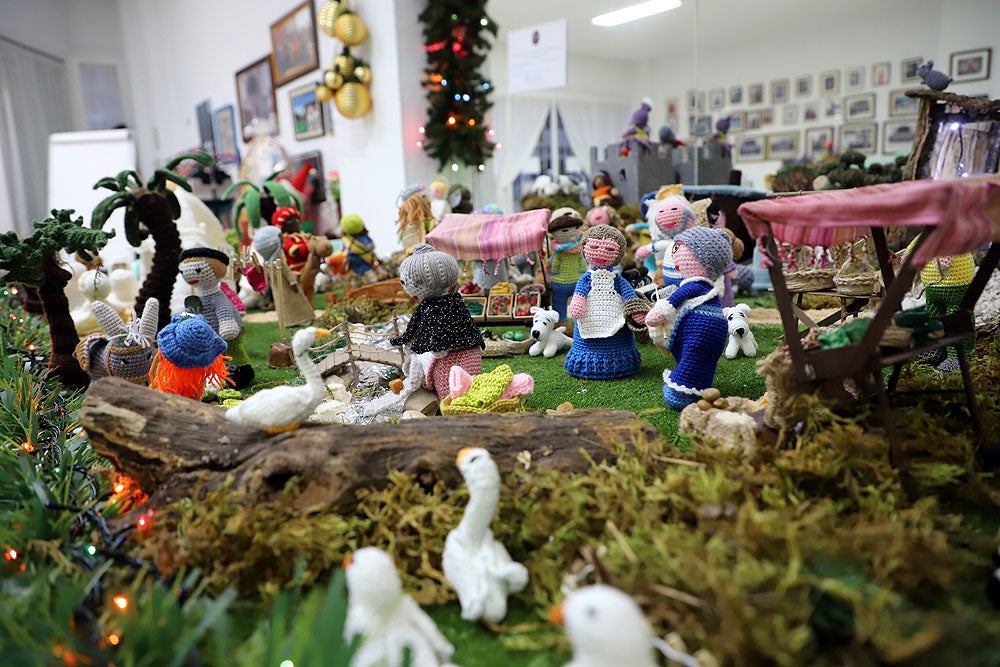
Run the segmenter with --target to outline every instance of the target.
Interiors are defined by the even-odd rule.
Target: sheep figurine
[[[560,350],[570,348],[573,341],[565,332],[565,326],[556,327],[559,317],[556,311],[551,309],[543,309],[533,305],[530,310],[533,316],[531,335],[535,340],[528,352],[530,356],[542,355],[547,358],[554,357]]]
[[[748,316],[751,310],[749,305],[742,303],[723,309],[723,315],[727,318],[728,334],[728,340],[725,352],[726,359],[734,359],[741,352],[748,357],[755,357],[757,353],[757,343],[748,321]]]
[[[937,91],[944,91],[953,80],[950,76],[940,71],[933,69],[934,65],[934,60],[930,60],[918,66],[916,72],[920,77],[922,82],[932,90]]]

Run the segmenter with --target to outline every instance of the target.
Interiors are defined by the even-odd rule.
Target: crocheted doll
[[[397,199],[398,213],[396,224],[399,237],[405,252],[410,253],[417,244],[424,242],[425,236],[433,227],[436,222],[435,218],[431,211],[430,201],[426,189],[420,183],[409,186],[402,191]]]
[[[405,345],[410,353],[434,352],[434,358],[425,370],[425,384],[442,400],[449,394],[449,374],[452,366],[460,366],[471,375],[479,375],[482,371],[482,351],[485,345],[478,327],[473,320],[460,294],[456,291],[460,273],[457,261],[448,254],[436,250],[428,244],[418,244],[411,255],[403,260],[399,268],[400,281],[405,291],[420,301],[403,334],[389,341],[394,345]]]
[[[243,347],[243,331],[242,316],[228,295],[221,289],[220,285],[229,265],[229,257],[223,252],[209,248],[199,247],[183,251],[180,255],[179,271],[183,279],[193,287],[195,294],[201,303],[201,313],[207,322],[227,343],[233,369],[231,373],[233,386],[238,389],[247,386],[255,376],[249,358]]]
[[[311,235],[301,232],[301,215],[295,207],[278,207],[271,218],[272,225],[281,229],[283,236],[282,245],[286,263],[293,273],[299,274],[306,264],[309,254],[308,242]]]
[[[376,261],[374,250],[374,243],[366,230],[364,222],[361,217],[356,214],[348,214],[342,218],[341,225],[343,232],[343,240],[347,248],[348,253],[347,258],[351,271],[360,276],[365,275],[373,269]]]
[[[123,378],[135,384],[146,384],[154,355],[159,305],[157,298],[150,298],[146,303],[141,318],[135,316],[134,311],[128,325],[113,307],[97,300],[90,305],[103,333],[89,336],[79,343],[74,353],[82,368],[94,380],[110,376]]]
[[[264,273],[274,299],[280,325],[282,329],[310,322],[314,319],[314,311],[311,302],[307,300],[298,283],[297,277],[288,268],[282,250],[282,235],[280,229],[273,226],[259,229],[253,237],[253,247],[264,261]]]
[[[629,128],[623,134],[620,149],[621,155],[627,157],[636,144],[645,152],[650,151],[651,147],[648,121],[650,112],[652,108],[652,101],[649,97],[642,99],[640,106],[632,115]]]
[[[643,320],[649,308],[648,302],[638,297],[624,278],[611,270],[623,257],[627,241],[622,233],[608,225],[599,225],[584,231],[584,257],[590,268],[579,280],[568,308],[568,315],[575,319],[573,343],[565,359],[565,367],[570,376],[586,379],[614,379],[628,377],[639,371],[641,361],[632,331],[643,330]]]
[[[665,370],[663,394],[666,404],[678,410],[698,400],[702,390],[712,386],[718,361],[725,349],[728,333],[727,321],[722,311],[720,298],[723,288],[721,277],[732,261],[732,242],[724,230],[716,228],[692,227],[675,238],[672,260],[684,279],[670,296],[657,302],[645,319],[653,341],[672,353],[677,363],[673,371]]]
[[[652,255],[661,266],[661,281],[664,286],[678,285],[683,278],[674,268],[669,256],[669,252],[673,245],[673,239],[680,233],[696,224],[696,216],[691,206],[683,195],[681,185],[662,187],[654,199],[648,202],[647,219],[653,243],[637,248],[635,254],[636,260],[644,260]]]
[[[221,386],[229,380],[224,354],[228,345],[202,315],[186,313],[173,316],[170,323],[157,334],[158,351],[154,357],[149,373],[150,388],[163,392],[180,395],[199,401],[207,383]]]
[[[595,175],[592,181],[592,206],[597,207],[606,204],[616,208],[622,206],[623,202],[621,193],[618,189],[614,187],[610,175],[607,171],[602,170]]]
[[[553,242],[548,267],[552,285],[552,306],[562,321],[567,319],[567,302],[573,294],[578,280],[586,271],[587,265],[582,252],[583,244],[581,229],[584,221],[575,210],[570,209],[565,213],[549,220],[548,230]]]
[[[452,206],[448,197],[448,182],[442,177],[431,182],[428,190],[428,194],[430,201],[430,209],[434,219],[439,223],[447,213],[452,212]]]

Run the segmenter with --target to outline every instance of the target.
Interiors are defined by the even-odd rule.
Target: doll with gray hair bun
[[[459,274],[458,261],[446,253],[436,250],[428,244],[417,244],[413,250],[413,254],[402,261],[399,270],[400,282],[406,292],[419,301],[403,334],[389,341],[394,345],[404,345],[410,353],[420,354],[432,351],[434,358],[425,370],[425,384],[443,400],[449,393],[449,377],[452,366],[459,366],[474,377],[482,372],[482,351],[485,346],[482,336],[457,289]]]

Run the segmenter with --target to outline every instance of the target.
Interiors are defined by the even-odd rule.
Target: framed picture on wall
[[[216,162],[223,164],[238,164],[240,160],[237,138],[235,112],[232,104],[216,108],[213,114],[213,132],[215,140]]]
[[[729,114],[730,122],[729,133],[741,132],[746,129],[746,112],[742,111],[734,111]]]
[[[756,83],[752,83],[747,86],[747,96],[749,104],[754,105],[763,104],[764,100],[764,85],[761,81]]]
[[[844,98],[845,120],[850,121],[875,118],[875,93],[865,93],[857,95],[849,96]]]
[[[799,119],[798,112],[799,114],[799,109],[798,104],[786,104],[782,110],[782,123],[785,125],[792,125],[798,123]]]
[[[950,75],[956,83],[989,79],[990,73],[991,47],[952,53],[950,57]]]
[[[761,128],[762,123],[760,111],[748,111],[746,114],[745,126],[747,130],[756,130]]]
[[[795,93],[796,97],[808,97],[812,95],[813,82],[813,78],[811,74],[804,75],[800,75],[795,78]]]
[[[666,111],[666,123],[672,127],[676,128],[679,127],[679,102],[678,98],[668,98],[665,103]]]
[[[912,148],[913,141],[916,135],[917,124],[915,119],[908,119],[906,120],[888,120],[883,123],[883,153],[887,154],[908,153]]]
[[[309,183],[313,186],[313,190],[310,202],[315,204],[326,201],[327,191],[322,153],[318,149],[290,157],[289,162],[289,170],[292,174],[296,174],[307,164],[311,164],[312,168],[309,172]]]
[[[697,91],[696,110],[702,112],[706,110],[707,106],[706,95],[706,91]]]
[[[779,160],[792,159],[798,157],[799,149],[799,141],[800,133],[797,131],[766,135],[766,159],[773,160]]]
[[[832,96],[840,94],[840,74],[839,70],[832,70],[821,73],[819,77],[819,93],[825,96]]]
[[[269,134],[276,134],[278,125],[270,54],[235,73],[241,132],[245,143],[249,143],[252,135],[251,130],[260,126]]]
[[[872,70],[871,81],[873,86],[887,85],[890,81],[891,63],[887,61],[872,64]]]
[[[774,123],[775,117],[775,112],[774,107],[766,107],[761,110],[761,122],[762,126],[770,125]]]
[[[318,47],[314,13],[311,0],[305,0],[270,26],[270,33],[273,56],[272,62],[273,70],[273,78],[276,86],[280,86],[319,67]]]
[[[816,121],[820,116],[821,110],[820,103],[816,102],[808,102],[803,105],[803,121]]]
[[[864,90],[865,86],[865,67],[856,67],[845,70],[845,84],[844,88],[846,93],[857,92]]]
[[[713,110],[721,109],[725,103],[725,90],[722,88],[716,88],[708,91],[709,108]]]
[[[687,103],[687,107],[689,110],[693,110],[696,108],[697,100],[697,90],[691,89],[686,92]]]
[[[837,100],[828,100],[824,106],[824,117],[828,119],[839,119],[841,116],[841,103]]]
[[[691,129],[692,136],[708,136],[712,130],[712,115],[700,115],[695,117],[694,117]]]
[[[729,86],[729,105],[738,105],[743,103],[743,87],[740,85]]]
[[[297,140],[309,139],[321,136],[325,133],[323,109],[316,95],[316,84],[308,84],[289,91],[292,112],[294,133]]]
[[[829,143],[832,150],[833,146],[832,143],[834,140],[834,128],[831,126],[811,128],[805,130],[805,142],[804,151],[806,159],[812,159],[825,153]]]
[[[764,159],[764,137],[745,137],[740,139],[735,146],[735,156],[737,161],[749,162],[750,161],[759,161]]]
[[[789,89],[790,83],[788,79],[780,79],[772,81],[770,84],[771,94],[771,104],[781,104],[788,101],[789,97]]]
[[[917,98],[909,97],[905,95],[906,89],[899,89],[889,92],[889,105],[888,110],[889,116],[902,116],[917,115],[919,108],[919,103]]]
[[[854,150],[864,153],[874,153],[877,149],[877,125],[874,123],[856,123],[842,125],[840,129],[840,137],[839,146],[841,151]]]
[[[900,64],[900,74],[902,83],[907,83],[919,81],[920,78],[916,71],[918,66],[925,60],[919,56],[903,59]]]

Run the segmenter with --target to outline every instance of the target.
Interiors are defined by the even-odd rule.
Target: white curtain
[[[616,103],[602,103],[559,100],[556,104],[563,123],[563,127],[571,148],[586,172],[591,173],[590,150],[592,146],[602,149],[609,144],[617,142],[623,131],[627,128],[631,113],[628,105]]]
[[[547,120],[551,104],[548,100],[533,98],[517,98],[507,97],[495,105],[493,109],[492,127],[496,130],[494,140],[502,144],[502,148],[494,153],[492,164],[495,190],[492,200],[497,202],[505,213],[512,213],[517,209],[513,200],[513,183],[524,164],[531,155],[537,145],[539,136]]]
[[[71,130],[71,116],[66,65],[60,60],[0,37],[0,180],[0,192],[7,196],[0,198],[0,232],[13,230],[23,235],[31,233],[31,221],[47,218],[48,137],[51,133]],[[89,212],[77,212],[85,217]]]

